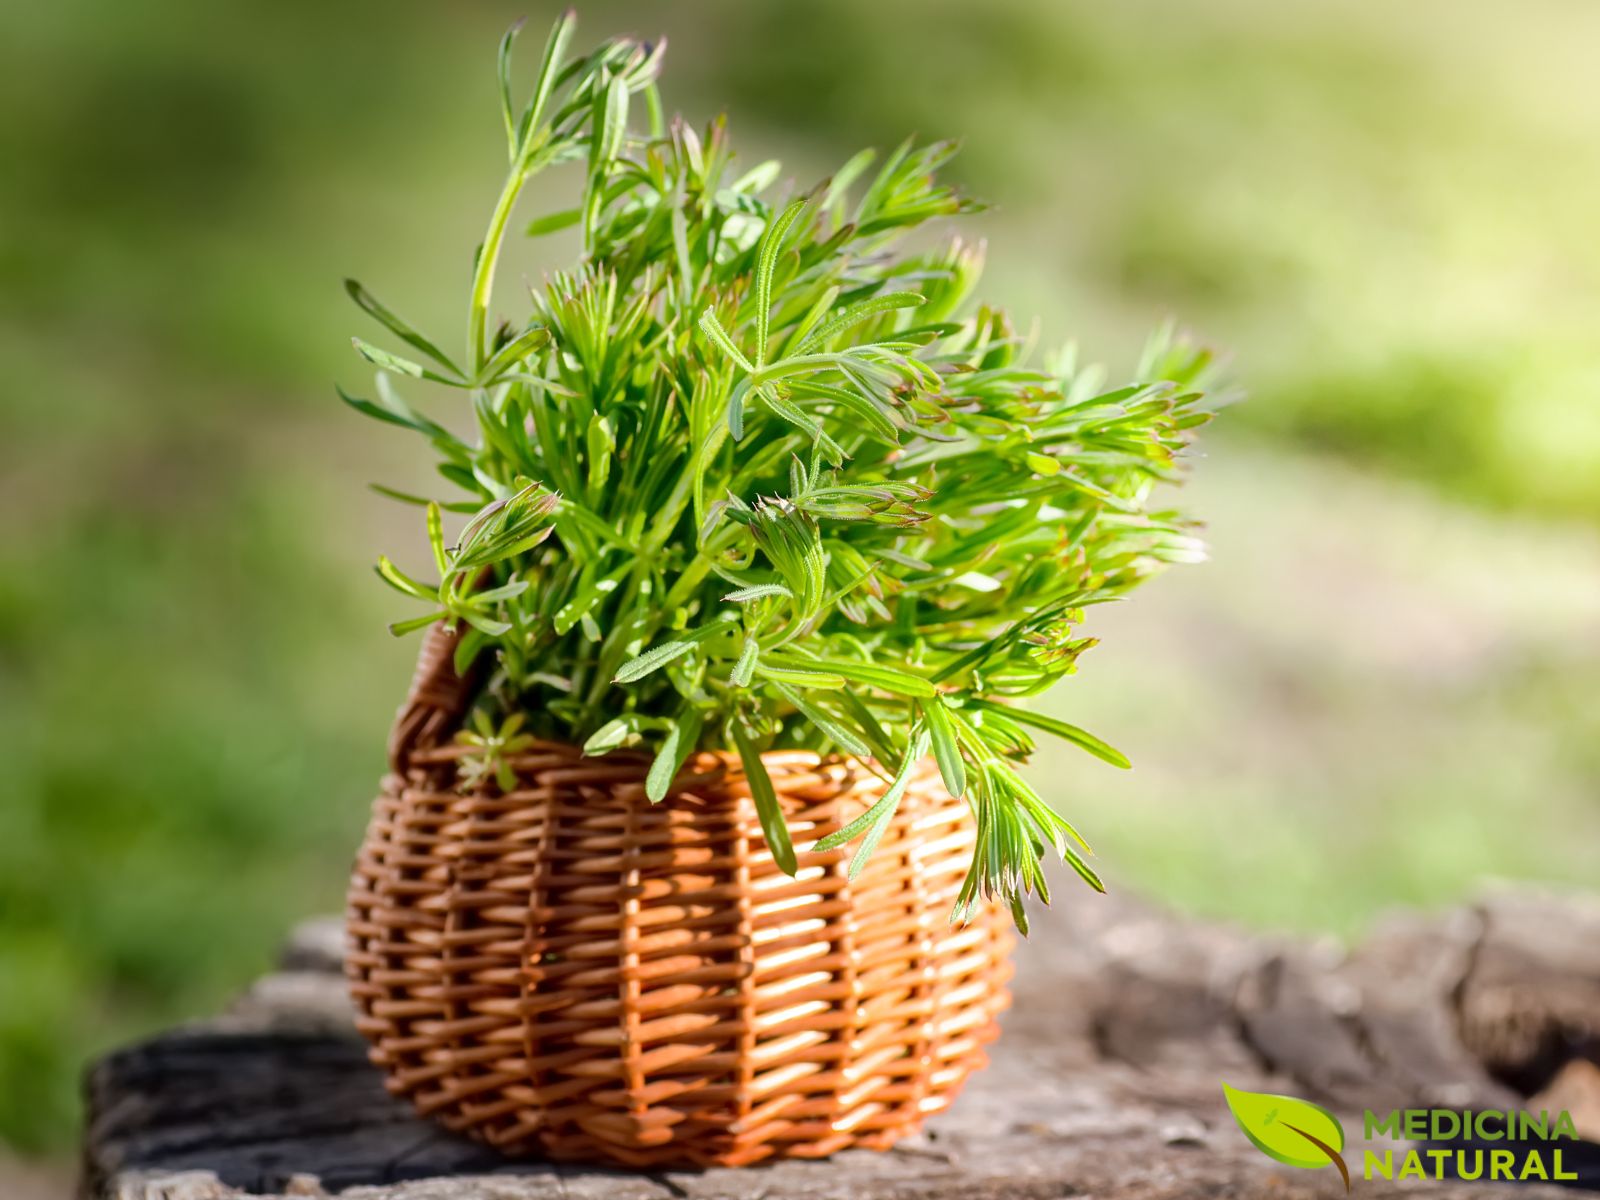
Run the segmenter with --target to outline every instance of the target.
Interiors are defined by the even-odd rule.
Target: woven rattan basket
[[[915,779],[864,872],[848,881],[842,851],[802,855],[796,878],[779,873],[766,846],[736,755],[700,754],[689,762],[666,801],[652,806],[642,792],[647,760],[617,755],[587,760],[571,747],[541,743],[514,759],[518,788],[458,791],[454,737],[467,687],[450,669],[450,635],[431,633],[391,745],[392,762],[355,867],[348,902],[348,969],[360,1026],[391,1089],[446,1125],[511,1153],[566,1159],[610,1159],[637,1166],[745,1164],[776,1156],[823,1156],[851,1146],[885,1147],[949,1104],[997,1033],[996,1018],[1008,1001],[1010,920],[985,907],[964,927],[947,922],[975,840],[967,806],[944,792],[933,768]],[[799,846],[858,816],[884,785],[861,768],[793,751],[769,753],[765,760]]]

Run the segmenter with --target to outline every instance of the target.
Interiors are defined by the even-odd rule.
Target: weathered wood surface
[[[505,1161],[420,1121],[387,1097],[352,1031],[338,971],[339,925],[315,921],[297,932],[279,972],[265,978],[226,1015],[114,1053],[90,1071],[84,1195],[139,1200],[340,1195],[350,1200],[587,1200],[669,1200],[870,1198],[1223,1197],[1283,1200],[1344,1194],[1335,1171],[1280,1167],[1249,1146],[1225,1110],[1219,1082],[1319,1099],[1344,1117],[1352,1138],[1360,1139],[1360,1110],[1412,1106],[1570,1108],[1585,1137],[1600,1140],[1600,899],[1504,891],[1448,915],[1396,917],[1348,956],[1331,946],[1259,938],[1118,900],[1073,896],[1036,922],[1035,938],[1020,951],[1015,1005],[990,1067],[975,1078],[952,1111],[894,1150],[731,1171],[631,1173]],[[1356,1180],[1362,1196],[1572,1196],[1556,1188],[1457,1183],[1405,1185]],[[1564,1142],[1587,1187],[1600,1190],[1600,1148]],[[1346,1152],[1359,1166],[1359,1139]]]

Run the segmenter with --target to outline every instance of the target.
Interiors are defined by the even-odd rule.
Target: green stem
[[[509,175],[492,215],[479,255],[472,287],[469,318],[468,357],[473,365],[473,378],[478,377],[487,360],[485,334],[497,260],[515,203],[532,172],[525,160],[515,165]]]
[[[679,577],[663,601],[662,608],[668,613],[685,604],[710,572],[712,564],[712,556],[703,550],[691,562]]]
[[[473,378],[477,378],[488,359],[485,335],[497,261],[515,204],[527,182],[555,157],[566,141],[558,126],[546,131],[534,130],[530,135],[530,146],[513,165],[494,210],[479,254],[474,275],[469,312],[468,357],[473,364]]]

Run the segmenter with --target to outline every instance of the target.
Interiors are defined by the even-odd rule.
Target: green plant
[[[1121,595],[1163,563],[1196,559],[1200,547],[1179,515],[1149,505],[1206,410],[1199,389],[1211,356],[1165,335],[1152,342],[1136,384],[1108,391],[1069,351],[1043,367],[1028,366],[1030,343],[999,309],[969,303],[982,251],[951,237],[901,249],[912,229],[975,208],[936,178],[952,146],[903,144],[876,167],[864,151],[809,193],[781,203],[775,161],[736,173],[722,121],[701,135],[664,117],[654,84],[662,47],[616,40],[569,60],[570,13],[553,29],[530,101],[519,113],[510,96],[511,31],[501,45],[500,78],[511,168],[474,266],[465,357],[458,363],[351,282],[351,297],[421,357],[414,361],[356,341],[379,370],[377,402],[344,397],[367,415],[423,433],[439,456],[439,474],[466,498],[440,501],[379,489],[424,508],[439,583],[423,584],[382,559],[379,574],[429,611],[392,627],[398,634],[444,620],[458,628],[457,667],[485,659],[475,781],[495,776],[494,731],[582,744],[591,755],[641,745],[655,751],[646,791],[657,801],[696,747],[737,747],[777,863],[793,872],[795,854],[759,755],[767,747],[808,747],[856,757],[887,780],[883,800],[822,846],[860,839],[852,871],[870,854],[917,762],[932,750],[949,791],[969,798],[977,825],[976,855],[953,916],[964,919],[979,896],[1003,896],[1025,929],[1024,894],[1048,895],[1042,861],[1049,846],[1098,889],[1080,836],[1015,772],[1043,731],[1121,767],[1124,756],[1078,727],[1013,705],[1069,673],[1095,639],[1078,635],[1083,608]],[[582,265],[548,277],[524,323],[489,326],[495,267],[520,193],[535,171],[567,161],[583,168],[579,202],[526,227],[535,236],[571,228],[582,237]],[[471,441],[422,415],[396,393],[395,375],[464,390],[478,429]],[[455,540],[444,534],[445,513],[472,514]],[[642,99],[644,130],[629,123]]]

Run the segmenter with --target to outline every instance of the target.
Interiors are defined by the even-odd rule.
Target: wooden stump
[[[84,1195],[122,1200],[197,1200],[342,1194],[353,1200],[570,1200],[978,1198],[1339,1197],[1345,1189],[1334,1171],[1281,1167],[1250,1146],[1224,1107],[1220,1083],[1314,1099],[1344,1117],[1352,1166],[1360,1170],[1361,1111],[1409,1107],[1569,1109],[1585,1138],[1600,1140],[1600,900],[1505,890],[1447,915],[1395,917],[1349,955],[1329,945],[1265,938],[1170,915],[1127,900],[1066,894],[1019,953],[1015,1006],[989,1068],[974,1078],[952,1111],[888,1153],[851,1151],[822,1162],[788,1162],[742,1170],[636,1173],[508,1161],[419,1120],[385,1093],[352,1029],[339,968],[341,926],[331,919],[297,930],[278,972],[264,978],[227,1014],[113,1053],[89,1072]],[[1359,1196],[1573,1196],[1556,1188],[1444,1182],[1417,1186],[1356,1179]],[[1600,1146],[1561,1142],[1584,1187],[1600,1190]]]

